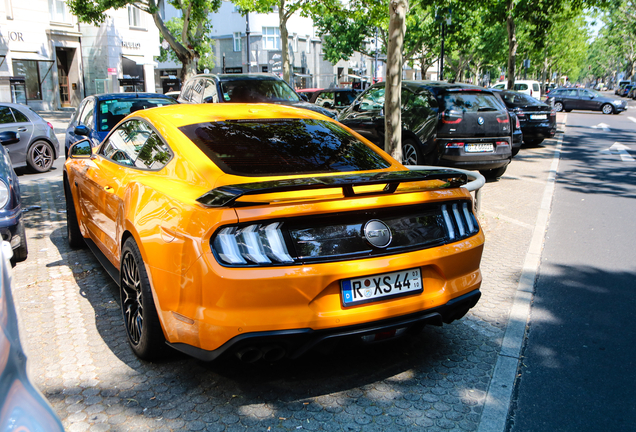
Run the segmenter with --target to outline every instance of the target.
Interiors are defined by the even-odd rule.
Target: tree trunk
[[[402,51],[406,26],[405,19],[408,7],[408,0],[390,0],[389,7],[389,30],[387,60],[387,75],[385,91],[385,151],[398,161],[402,162],[401,128],[401,96],[402,68],[403,62]]]
[[[514,4],[514,0],[510,0],[508,6],[508,14],[506,24],[508,36],[509,50],[507,77],[507,81],[508,89],[513,89],[514,87],[515,76],[516,56],[518,45],[516,35],[516,30],[513,16]]]
[[[185,82],[189,78],[197,74],[197,59],[195,51],[187,48],[177,41],[165,25],[158,11],[152,14],[155,23],[165,41],[167,41],[170,46],[174,51],[177,57],[182,64],[180,75],[181,82]]]
[[[285,9],[285,0],[280,0],[279,9],[280,31],[281,41],[281,45],[282,59],[281,59],[283,74],[283,79],[293,87],[293,83],[291,81],[291,77],[289,59],[289,49],[288,47],[289,43],[288,39],[287,20],[287,15]]]

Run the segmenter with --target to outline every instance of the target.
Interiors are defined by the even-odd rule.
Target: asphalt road
[[[636,227],[634,223],[636,206],[636,109],[631,109],[619,115],[581,112],[569,113],[548,229],[527,332],[527,337],[508,423],[508,431],[619,431],[634,430],[633,422],[636,411],[636,394],[633,390],[636,361],[636,310]]]

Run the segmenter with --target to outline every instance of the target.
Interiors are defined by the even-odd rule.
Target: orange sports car
[[[130,346],[138,357],[149,360],[161,355],[167,345],[203,360],[212,360],[224,353],[234,353],[245,362],[297,357],[322,343],[343,340],[373,342],[421,330],[424,325],[448,323],[465,315],[480,297],[480,263],[484,241],[469,193],[461,186],[467,182],[466,175],[445,168],[412,172],[344,125],[314,112],[297,108],[266,104],[174,105],[134,112],[117,125],[97,148],[86,140],[73,144],[64,168],[68,237],[71,247],[88,245],[120,287],[122,312]]]

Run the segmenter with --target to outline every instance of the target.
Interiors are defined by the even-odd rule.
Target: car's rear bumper
[[[332,348],[334,343],[345,341],[349,343],[369,343],[396,337],[410,333],[417,333],[427,324],[440,325],[451,322],[464,316],[470,309],[476,305],[481,295],[479,288],[449,301],[443,305],[405,316],[350,326],[318,330],[307,328],[248,333],[236,336],[215,350],[206,350],[183,343],[167,343],[172,347],[193,357],[206,361],[212,361],[224,353],[228,352],[237,353],[249,353],[249,360],[258,359],[263,355],[267,361],[269,354],[272,360],[284,357],[297,358],[311,349]]]
[[[492,169],[500,168],[509,164],[512,157],[511,137],[487,137],[489,138],[453,139],[448,139],[438,138],[438,145],[444,150],[439,161],[440,165],[449,167],[473,170]],[[464,151],[467,144],[479,143],[507,143],[504,145],[495,145],[495,150],[492,152],[473,153]],[[457,145],[462,142],[462,146]]]
[[[3,216],[0,220],[0,233],[3,241],[8,241],[11,245],[12,249],[18,248],[23,242],[19,235],[19,227],[22,220],[22,209],[19,207],[10,212],[8,215]]]

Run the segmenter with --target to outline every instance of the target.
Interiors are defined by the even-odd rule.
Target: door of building
[[[56,47],[56,54],[58,74],[58,82],[59,86],[60,102],[62,107],[70,107],[69,82],[69,70],[70,68],[68,54],[65,50]]]

